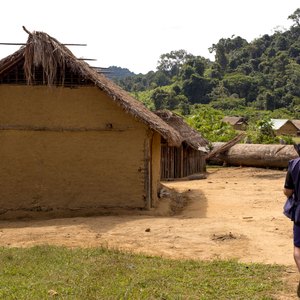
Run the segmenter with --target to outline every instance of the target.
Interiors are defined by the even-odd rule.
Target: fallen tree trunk
[[[254,144],[236,144],[227,151],[219,154],[215,157],[208,161],[211,164],[224,164],[235,166],[242,166],[261,167],[286,168],[288,165],[288,161],[294,158],[298,157],[293,145],[280,145]],[[225,143],[218,142],[220,143],[213,143],[213,149],[222,147]]]
[[[208,154],[207,153],[206,160],[210,160],[211,159],[215,156],[219,155],[219,154],[224,152],[228,150],[240,141],[245,135],[246,134],[242,133],[240,134],[228,142],[226,143],[222,143],[222,146],[218,147],[214,147]]]

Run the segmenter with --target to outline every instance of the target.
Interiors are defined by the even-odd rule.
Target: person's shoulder
[[[298,158],[295,158],[289,161],[288,164],[289,170],[290,168],[295,169],[293,168],[300,165],[300,157],[296,157]]]

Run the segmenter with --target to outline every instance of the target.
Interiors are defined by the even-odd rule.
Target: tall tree
[[[224,43],[224,39],[221,39],[218,44],[213,44],[211,48],[209,48],[210,53],[215,52],[215,62],[220,66],[222,71],[224,72],[226,70],[228,62],[228,59],[226,53],[226,49]]]
[[[295,22],[294,26],[298,26],[299,28],[300,24],[300,8],[297,8],[294,13],[289,16],[288,19],[290,19]]]
[[[178,75],[179,72],[181,67],[187,60],[188,59],[193,57],[193,55],[186,52],[188,51],[180,49],[182,50],[172,51],[169,53],[163,54],[160,56],[160,60],[158,62],[157,70],[161,71],[167,74],[171,77]]]

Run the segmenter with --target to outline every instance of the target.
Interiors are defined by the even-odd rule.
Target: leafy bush
[[[249,143],[258,144],[293,144],[294,142],[291,136],[276,136],[274,131],[272,127],[272,122],[270,118],[266,116],[260,120],[254,122],[250,122],[248,126],[247,133],[247,135],[245,139],[245,142]]]
[[[207,106],[202,105],[198,110],[194,111],[192,116],[188,117],[187,120],[188,124],[200,132],[204,138],[208,139],[211,142],[226,142],[230,140],[235,137],[237,133],[232,127],[232,126],[222,121],[224,117],[223,113],[220,111]]]

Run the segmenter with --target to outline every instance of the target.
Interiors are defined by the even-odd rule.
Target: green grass
[[[244,264],[233,261],[217,261],[207,262],[188,260],[172,260],[126,253],[99,248],[95,249],[69,249],[62,247],[41,246],[29,248],[0,248],[0,299],[85,299],[205,299],[274,299],[274,295],[284,292],[283,276],[286,267],[275,265],[251,264]]]

